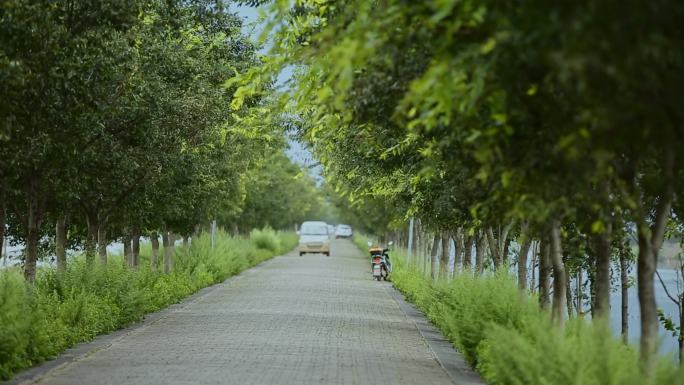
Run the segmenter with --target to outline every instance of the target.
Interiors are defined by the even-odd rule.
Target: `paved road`
[[[172,310],[156,321],[137,328],[115,340],[108,346],[51,372],[37,383],[55,385],[94,384],[241,384],[286,385],[308,384],[451,384],[449,377],[439,364],[413,322],[408,319],[383,282],[372,281],[368,273],[367,259],[348,241],[334,241],[331,257],[308,255],[301,257],[291,254],[273,259],[213,289],[187,304]]]

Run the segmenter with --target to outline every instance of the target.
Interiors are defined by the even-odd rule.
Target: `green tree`
[[[326,169],[326,175],[360,196],[381,197],[387,204],[402,207],[430,223],[435,231],[465,227],[486,230],[495,267],[505,261],[509,235],[520,236],[522,223],[549,246],[555,286],[552,314],[559,324],[564,320],[567,266],[589,266],[595,279],[595,314],[604,316],[608,307],[609,266],[616,213],[627,213],[639,237],[638,279],[642,329],[641,352],[644,373],[654,374],[655,344],[658,324],[654,293],[655,265],[681,172],[681,159],[674,149],[682,144],[678,103],[681,94],[682,40],[675,23],[684,8],[672,1],[587,4],[528,1],[514,4],[476,0],[455,2],[362,2],[301,1],[293,5],[275,1],[270,8],[273,37],[272,59],[243,77],[248,83],[236,93],[232,106],[240,106],[245,96],[259,92],[264,80],[286,65],[296,65],[293,91],[282,98],[284,108],[303,117],[302,133]],[[581,246],[566,234],[587,235]],[[569,256],[580,254],[587,264]]]

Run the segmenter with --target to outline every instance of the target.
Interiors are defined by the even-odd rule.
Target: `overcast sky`
[[[287,152],[288,156],[295,161],[305,167],[310,169],[311,173],[318,179],[320,179],[321,169],[313,159],[312,154],[297,141],[290,140],[290,148]],[[245,20],[243,27],[243,33],[250,35],[254,40],[258,39],[258,35],[263,30],[257,22],[259,16],[257,8],[247,6],[233,5],[238,14]],[[279,75],[277,83],[281,85],[287,81],[291,75],[291,70],[287,68]],[[265,49],[262,49],[262,53],[266,53]]]

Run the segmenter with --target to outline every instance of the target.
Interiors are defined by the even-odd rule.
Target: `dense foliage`
[[[528,336],[586,335],[573,319],[586,305],[595,320],[608,318],[613,275],[619,278],[625,303],[631,263],[636,259],[641,333],[640,375],[656,380],[659,321],[678,337],[684,362],[684,291],[667,295],[679,307],[679,326],[658,311],[654,289],[659,252],[666,236],[683,238],[684,137],[682,99],[684,87],[684,3],[672,0],[576,2],[469,0],[349,0],[241,1],[265,7],[268,55],[258,55],[258,46],[241,33],[241,22],[222,0],[127,0],[30,2],[11,0],[0,5],[0,241],[7,232],[14,243],[25,244],[24,276],[33,282],[39,257],[55,253],[60,273],[66,273],[66,249],[85,250],[85,270],[106,269],[106,245],[116,238],[124,242],[126,263],[139,266],[139,240],[145,234],[152,240],[149,265],[158,266],[159,234],[164,245],[163,271],[172,274],[174,237],[196,235],[213,220],[237,232],[267,226],[286,228],[304,219],[326,219],[335,215],[380,236],[397,238],[417,255],[429,250],[432,279],[448,277],[454,269],[477,273],[518,265],[517,289],[535,292],[542,309],[548,308],[556,329],[548,332],[536,315],[531,323],[541,330],[514,329]],[[285,157],[285,130],[293,128],[324,168],[325,189],[317,189],[314,180]],[[276,76],[285,69],[294,72],[288,87],[274,87]],[[425,303],[448,307],[448,301],[477,301],[446,295]],[[278,245],[256,233],[259,244],[274,251]],[[425,283],[427,288],[451,293],[448,285]],[[457,249],[455,262],[448,267],[451,241]],[[623,307],[623,335],[627,336],[627,309]],[[500,289],[502,298],[510,295],[507,280]],[[528,341],[510,335],[524,350]],[[415,218],[414,226],[404,232],[408,218]],[[97,250],[103,266],[92,263]],[[684,262],[679,258],[680,273],[684,280]],[[479,282],[463,292],[474,294]],[[486,373],[506,367],[483,367]],[[507,356],[501,362],[518,365]]]
[[[242,229],[259,228],[267,225],[282,229],[287,228],[294,229],[294,225],[298,224],[310,218],[319,218],[327,205],[321,192],[317,187],[313,179],[303,170],[287,158],[285,154],[278,152],[265,157],[261,165],[255,167],[247,174],[246,191],[244,206],[236,223]]]
[[[633,237],[638,244],[637,272],[641,327],[641,362],[644,373],[653,373],[659,324],[654,288],[658,256],[668,221],[681,222],[681,191],[684,173],[682,111],[679,106],[684,88],[684,37],[678,21],[684,14],[684,4],[673,0],[576,2],[466,0],[462,1],[351,1],[301,0],[293,2],[255,1],[266,8],[274,42],[267,62],[246,72],[231,106],[242,107],[247,95],[261,93],[269,78],[288,66],[295,66],[291,90],[280,97],[282,110],[299,117],[301,138],[307,141],[324,167],[328,183],[357,200],[374,200],[396,219],[414,217],[446,248],[453,237],[468,269],[472,246],[489,246],[484,266],[505,267],[517,248],[521,289],[526,287],[528,252],[536,243],[541,304],[550,304],[556,325],[565,322],[570,278],[586,277],[591,310],[596,318],[608,314],[612,259],[629,267],[625,244]],[[446,274],[446,260],[433,262],[433,275]],[[622,282],[628,282],[626,268],[621,268]],[[684,296],[673,296],[682,308]]]
[[[140,236],[152,237],[155,247],[161,234],[164,245],[170,245],[175,237],[187,237],[207,228],[213,219],[222,227],[244,231],[269,225],[280,229],[294,225],[320,200],[311,177],[286,157],[285,125],[276,119],[262,119],[258,111],[267,103],[262,96],[250,96],[242,109],[232,110],[228,107],[236,89],[227,82],[261,63],[257,45],[242,33],[242,21],[223,0],[195,0],[151,1],[111,0],[96,2],[61,0],[48,2],[7,1],[0,6],[0,214],[0,243],[6,234],[14,245],[26,245],[23,256],[26,278],[34,279],[37,259],[55,255],[61,270],[66,264],[67,250],[84,250],[91,262],[98,251],[102,262],[107,262],[106,245],[117,240],[125,244],[128,264],[137,265]],[[279,197],[288,200],[284,210],[273,202]]]

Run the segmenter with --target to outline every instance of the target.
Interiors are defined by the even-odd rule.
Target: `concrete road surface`
[[[29,382],[48,385],[103,384],[129,385],[138,384],[237,384],[241,385],[310,384],[453,384],[452,380],[411,318],[403,310],[388,284],[371,280],[367,258],[347,239],[333,242],[332,256],[310,255],[300,257],[293,253],[276,258],[212,288],[183,304],[163,313],[160,317],[112,337],[102,337],[83,354],[49,371],[45,369]]]

